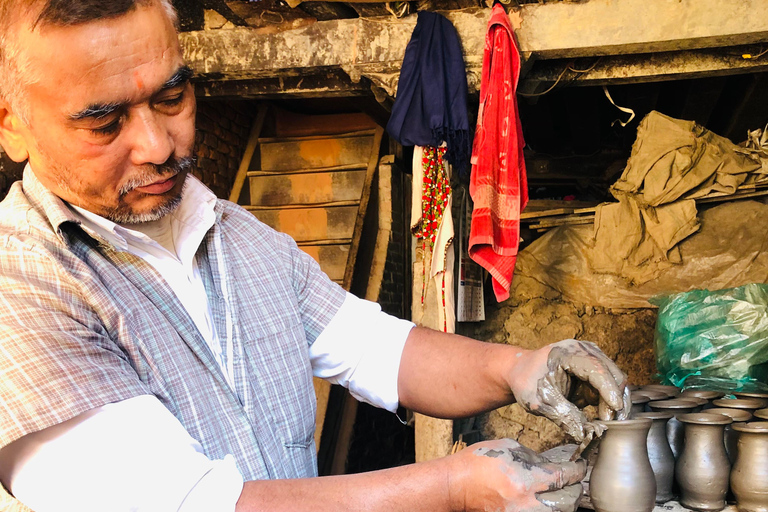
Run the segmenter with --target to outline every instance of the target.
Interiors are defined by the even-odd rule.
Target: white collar
[[[176,254],[171,253],[148,235],[159,227],[154,223],[144,232],[139,225],[123,226],[77,206],[69,205],[72,210],[85,227],[89,228],[121,250],[129,250],[135,248],[146,251],[151,248],[161,248],[186,265],[191,262],[205,235],[214,224],[216,196],[196,178],[191,174],[187,176],[182,198],[178,208],[168,215],[168,226],[172,231],[173,243],[176,249]]]

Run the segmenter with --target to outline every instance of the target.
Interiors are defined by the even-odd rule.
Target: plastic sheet
[[[664,382],[678,386],[717,389],[725,391],[768,389],[765,384],[768,371],[768,284],[748,284],[740,287],[715,291],[699,290],[651,298],[650,302],[658,306],[659,310],[655,337],[657,365]]]

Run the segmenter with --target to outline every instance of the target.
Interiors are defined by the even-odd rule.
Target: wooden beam
[[[768,0],[608,0],[581,2],[552,2],[527,4],[512,13],[511,17],[521,51],[530,52],[544,59],[657,52],[728,46],[759,43],[768,40]]]
[[[757,58],[746,58],[742,56],[754,51],[754,47],[737,46],[725,48],[678,51],[647,54],[602,57],[593,68],[585,72],[562,71],[569,65],[574,69],[589,69],[592,65],[586,61],[580,61],[575,64],[569,59],[537,61],[521,83],[519,89],[522,93],[532,93],[546,88],[560,78],[560,82],[568,86],[589,86],[654,82],[753,73],[768,70],[768,61],[765,57]]]
[[[733,72],[752,72],[765,68],[764,59],[750,59],[720,54],[691,54],[683,51],[751,44],[768,40],[768,17],[754,14],[768,11],[768,0],[624,0],[620,1],[552,2],[525,5],[510,14],[522,52],[528,61],[645,53],[633,61],[605,61],[621,64],[620,70],[602,64],[580,78],[595,83],[615,83],[622,80],[669,79]],[[365,77],[391,96],[395,96],[402,59],[416,21],[416,14],[399,19],[390,16],[322,21],[303,27],[271,34],[248,28],[187,32],[179,35],[186,60],[203,81],[259,80],[277,77],[315,75],[321,70],[345,73],[353,85]],[[470,91],[478,89],[485,36],[490,9],[478,8],[444,13],[456,28],[462,43]],[[651,57],[657,52],[674,52],[658,61]],[[203,94],[220,95],[212,88]]]

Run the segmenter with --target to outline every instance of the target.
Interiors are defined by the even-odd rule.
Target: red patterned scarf
[[[497,3],[493,9],[486,38],[480,93],[480,106],[471,162],[470,193],[474,202],[469,244],[469,256],[489,272],[493,279],[493,289],[498,302],[508,299],[519,243],[520,215],[528,200],[526,171],[523,156],[524,143],[516,99],[516,92],[520,69],[520,61],[511,26],[503,7]]]

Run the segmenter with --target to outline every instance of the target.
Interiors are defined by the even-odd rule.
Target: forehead
[[[147,6],[139,6],[122,16],[65,27],[47,25],[30,30],[30,26],[21,26],[17,36],[34,83],[28,87],[32,99],[36,96],[43,101],[55,101],[64,109],[81,108],[92,103],[140,101],[160,88],[173,74],[183,62],[174,25],[160,5],[156,2]]]

